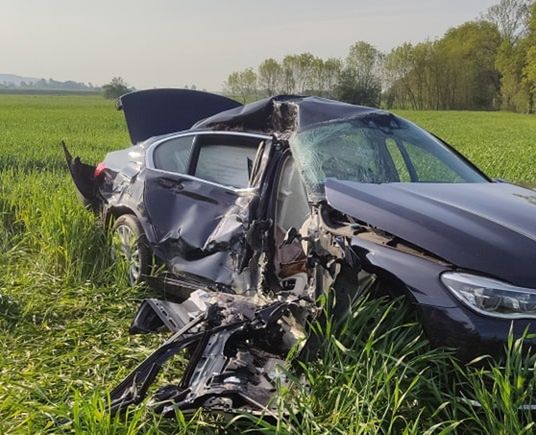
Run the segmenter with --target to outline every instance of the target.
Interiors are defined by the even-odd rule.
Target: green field
[[[0,95],[0,433],[134,433],[213,432],[217,430],[244,431],[260,427],[267,432],[296,433],[505,433],[533,433],[531,412],[516,410],[521,403],[536,403],[536,382],[531,374],[536,364],[536,357],[521,358],[512,343],[506,371],[493,366],[486,369],[460,368],[447,350],[432,350],[405,302],[362,301],[339,338],[326,337],[324,359],[304,369],[311,390],[298,387],[280,392],[280,423],[263,423],[244,416],[233,421],[200,413],[190,421],[178,415],[176,420],[162,421],[141,406],[122,419],[111,419],[105,411],[106,393],[161,340],[155,336],[130,336],[127,331],[140,299],[152,293],[145,288],[130,289],[118,277],[107,254],[106,238],[93,215],[79,206],[58,143],[63,139],[74,153],[91,162],[98,162],[107,151],[127,146],[129,141],[122,115],[111,102],[98,97],[60,96]],[[536,186],[536,116],[502,113],[464,112],[403,112],[399,113],[439,135],[478,164],[488,175]],[[180,358],[176,368],[163,374],[169,381],[180,374]],[[470,399],[479,400],[483,408],[459,399],[461,390]]]

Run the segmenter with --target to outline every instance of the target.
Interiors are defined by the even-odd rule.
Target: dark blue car
[[[130,283],[135,284],[143,280],[174,289],[185,304],[196,291],[250,298],[266,295],[277,301],[282,297],[315,301],[325,293],[334,295],[333,314],[341,318],[352,309],[352,302],[367,293],[407,296],[414,304],[431,343],[455,347],[463,360],[485,353],[499,355],[511,327],[515,333],[535,332],[536,304],[536,191],[491,179],[442,140],[392,113],[315,97],[281,96],[243,105],[222,96],[187,90],[152,90],[126,94],[121,100],[133,146],[109,154],[99,166],[86,165],[66,152],[71,174],[85,204],[99,212],[114,231],[116,250],[127,259]],[[166,324],[172,315],[155,302],[137,320],[137,329],[151,329],[149,312]],[[194,303],[196,313],[205,309]]]

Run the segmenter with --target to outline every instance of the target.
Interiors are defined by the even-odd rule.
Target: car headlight
[[[480,313],[491,316],[513,319],[516,318],[536,318],[536,290],[527,288],[519,287],[489,278],[465,273],[446,272],[441,275],[441,281],[454,295],[458,299],[463,303]]]

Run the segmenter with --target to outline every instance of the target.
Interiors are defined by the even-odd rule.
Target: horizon
[[[34,0],[0,0],[3,13],[0,17],[0,49],[3,55],[0,73],[62,81],[70,80],[101,86],[116,76],[122,76],[128,84],[139,89],[158,87],[182,87],[194,85],[199,89],[220,91],[226,78],[231,72],[249,67],[256,68],[262,60],[272,57],[280,61],[285,55],[309,52],[323,58],[331,57],[344,58],[351,44],[364,39],[385,53],[405,42],[415,43],[440,38],[448,29],[477,18],[497,0],[452,1],[447,4],[438,0],[433,0],[423,5],[414,0],[401,4],[386,0],[368,4],[363,1],[339,0],[330,3],[298,0],[289,5],[279,0],[266,4],[232,0],[224,5],[213,0],[201,5],[190,0],[177,4],[167,0],[158,0],[150,4],[120,0],[112,4],[99,0],[89,4],[64,0],[53,0],[45,4]]]

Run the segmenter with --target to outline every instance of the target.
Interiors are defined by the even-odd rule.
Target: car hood
[[[398,237],[438,256],[458,267],[483,273],[525,287],[536,288],[536,192],[528,189],[506,183],[462,183],[458,184],[410,183],[368,184],[330,179],[325,184],[326,198],[329,205],[346,214]]]

